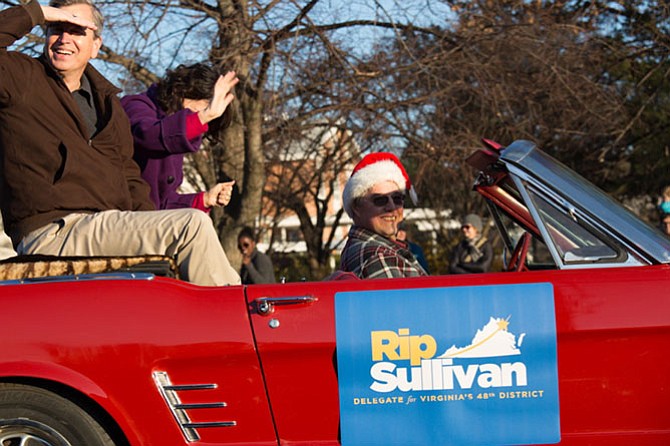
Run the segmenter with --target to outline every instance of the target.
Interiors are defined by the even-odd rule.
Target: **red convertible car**
[[[596,188],[527,141],[517,141],[505,148],[489,142],[468,161],[480,172],[474,189],[484,196],[510,255],[505,272],[387,280],[334,280],[317,282],[206,288],[147,272],[80,274],[1,281],[0,304],[0,446],[123,445],[438,445],[455,444],[670,445],[670,241]]]

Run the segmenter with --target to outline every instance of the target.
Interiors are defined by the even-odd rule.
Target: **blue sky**
[[[118,26],[107,26],[103,34],[104,42],[117,51],[123,48],[119,42],[124,42],[123,46],[138,48],[138,58],[160,76],[166,68],[174,66],[180,62],[192,62],[207,59],[209,46],[201,43],[210,41],[207,35],[207,26],[200,26],[196,32],[192,32],[187,39],[183,38],[188,17],[177,17],[173,16],[172,20],[155,28],[153,36],[146,40],[140,35]],[[419,26],[434,25],[444,26],[451,14],[448,8],[441,1],[419,0],[379,0],[375,1],[355,0],[322,0],[309,15],[321,23],[335,23],[339,21],[358,19],[405,22],[412,22]],[[159,22],[162,18],[163,8],[136,8],[131,15],[127,10],[118,8],[113,10],[106,6],[104,10],[109,24],[138,22],[146,27]],[[342,36],[345,41],[349,40],[353,48],[363,51],[370,48],[374,42],[388,37],[392,31],[371,27],[358,27],[349,30]],[[93,64],[116,82],[125,75],[123,69],[105,66],[98,61]],[[282,13],[281,8],[291,9],[292,2],[280,3],[276,10],[278,15]],[[182,44],[185,50],[179,52],[176,59],[170,51]],[[295,8],[285,15],[291,17],[295,16]]]

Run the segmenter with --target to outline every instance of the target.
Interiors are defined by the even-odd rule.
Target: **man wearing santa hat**
[[[427,275],[404,241],[396,240],[398,226],[403,219],[404,202],[407,193],[416,203],[416,197],[407,173],[398,158],[391,153],[377,152],[365,156],[355,167],[345,187],[343,194],[344,209],[354,222],[350,230],[347,242],[342,252],[340,270],[354,273],[360,278],[414,277]]]

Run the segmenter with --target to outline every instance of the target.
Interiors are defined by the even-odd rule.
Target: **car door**
[[[255,285],[245,288],[251,314],[251,320],[278,435],[282,445],[303,444],[337,445],[340,436],[338,386],[335,341],[335,294],[339,292],[410,287],[416,279],[395,279],[391,280],[350,280],[294,283],[279,285]]]
[[[271,408],[281,445],[308,444],[339,445],[340,433],[340,420],[336,352],[335,307],[336,294],[355,291],[398,290],[470,284],[483,284],[490,281],[483,275],[465,277],[450,276],[402,279],[362,280],[348,280],[248,286],[246,292],[254,334],[265,379]]]
[[[326,282],[274,285],[255,285],[247,287],[246,292],[251,313],[252,324],[278,435],[282,444],[338,444],[338,397],[335,358],[335,334],[333,298],[336,286]]]

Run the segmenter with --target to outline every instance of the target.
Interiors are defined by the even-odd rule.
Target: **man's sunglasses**
[[[393,193],[391,194],[376,194],[368,197],[369,201],[376,207],[380,208],[385,207],[390,199],[394,206],[404,206],[405,199],[405,195],[401,193]]]

